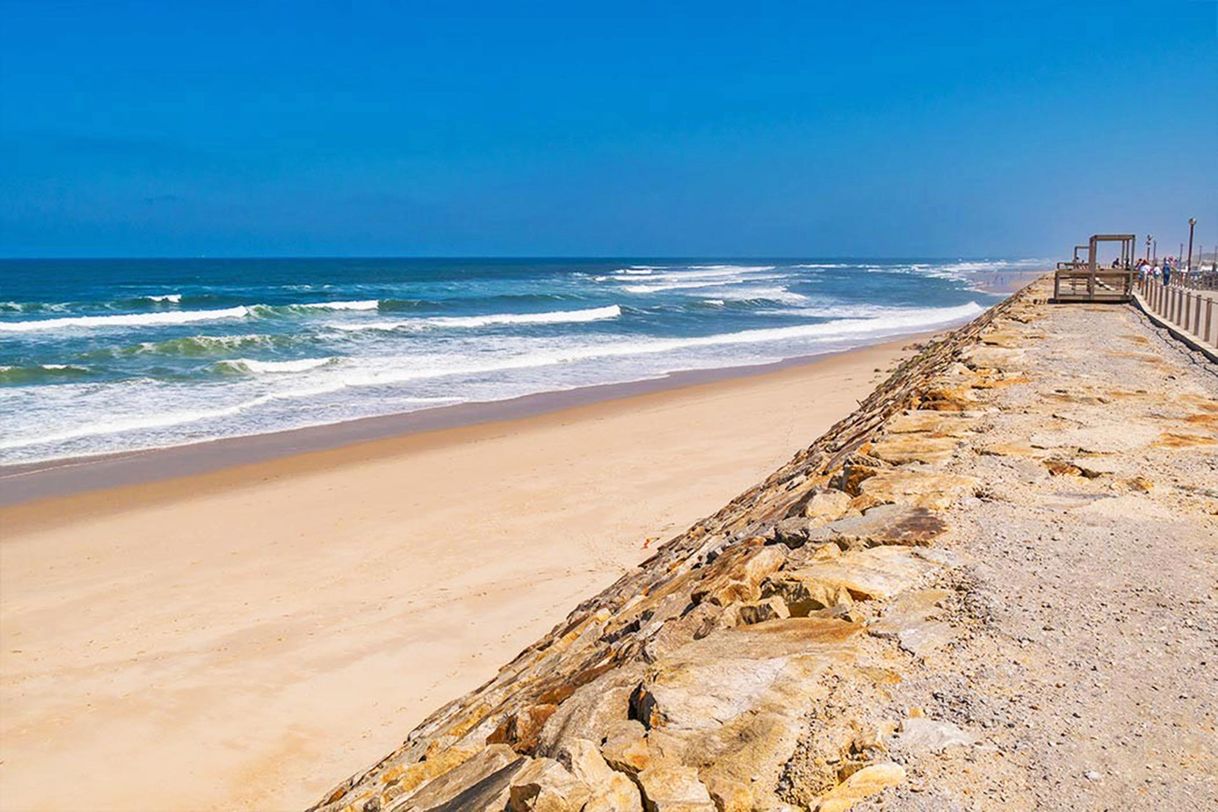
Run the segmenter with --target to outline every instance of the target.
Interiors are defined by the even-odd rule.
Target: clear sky
[[[0,2],[0,256],[429,255],[712,256],[1056,256],[1093,231],[1155,231],[1163,254],[1184,239],[1187,216],[1199,217],[1198,242],[1218,243],[1218,5],[1214,2],[1041,2],[663,3],[257,2]]]

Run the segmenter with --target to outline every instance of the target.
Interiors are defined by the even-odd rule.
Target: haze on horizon
[[[1058,256],[1092,231],[1149,230],[1160,236],[1160,254],[1172,253],[1195,215],[1200,246],[1218,243],[1218,2],[939,4],[867,3],[829,9],[815,4],[695,4],[663,10],[632,2],[591,13],[563,3],[446,5],[437,3],[60,3],[0,1],[0,256],[528,255],[596,256]]]

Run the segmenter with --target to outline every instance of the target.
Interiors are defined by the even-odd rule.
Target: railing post
[[[1199,294],[1197,294],[1195,311],[1193,321],[1193,332],[1199,334],[1200,332],[1201,309],[1203,297]]]
[[[1206,326],[1206,335],[1207,341],[1210,334],[1212,322],[1212,316],[1214,301],[1213,299],[1207,299]],[[1218,339],[1213,343],[1218,344]]]

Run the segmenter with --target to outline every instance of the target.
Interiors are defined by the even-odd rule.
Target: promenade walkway
[[[1166,327],[1182,337],[1196,342],[1197,347],[1212,357],[1218,356],[1218,291],[1168,286],[1153,280],[1140,280],[1135,287],[1135,296],[1143,310],[1160,320]]]

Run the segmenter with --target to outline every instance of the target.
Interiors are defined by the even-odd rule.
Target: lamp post
[[[1151,246],[1153,238],[1149,233],[1146,238],[1146,260],[1149,262],[1151,259]]]
[[[1196,218],[1190,218],[1188,219],[1189,227],[1188,252],[1186,267],[1188,271],[1192,271],[1191,262],[1192,262],[1193,248],[1194,230],[1196,222]]]

